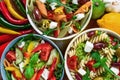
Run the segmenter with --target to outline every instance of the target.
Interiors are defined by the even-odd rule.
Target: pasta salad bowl
[[[89,29],[79,34],[74,38],[72,40],[69,44],[65,52],[65,57],[64,55],[65,61],[65,71],[69,79],[70,80],[111,80],[111,79],[115,80],[119,80],[120,78],[119,76],[120,72],[119,67],[120,69],[120,59],[119,61],[120,55],[120,35],[110,30],[101,28],[92,28],[94,29]]]
[[[92,12],[92,0],[86,0],[82,2],[81,0],[77,1],[71,0],[27,0],[26,10],[28,14],[27,15],[28,19],[30,23],[34,29],[34,30],[40,34],[42,34],[50,39],[55,40],[64,40],[72,38],[75,36],[80,32],[84,30],[88,24],[91,18]]]
[[[1,61],[1,73],[3,80],[51,80],[55,79],[58,80],[62,80],[64,75],[64,71],[63,58],[62,54],[60,50],[56,45],[55,43],[54,43],[50,40],[45,37],[42,36],[37,34],[26,34],[28,35],[23,35],[18,37],[11,41],[7,47],[5,49],[2,56]]]

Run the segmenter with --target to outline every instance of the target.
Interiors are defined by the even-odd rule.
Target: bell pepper
[[[13,24],[18,24],[19,25],[28,23],[28,19],[18,20],[17,20],[13,18],[12,17],[5,5],[5,2],[3,1],[1,1],[0,4],[2,14],[1,15],[3,14],[7,21],[8,21]]]
[[[10,41],[5,43],[1,45],[0,46],[0,59],[1,57],[3,52],[6,47],[10,42]]]
[[[22,0],[15,0],[13,1],[16,5],[16,6],[19,10],[21,12],[25,15],[26,15],[26,12],[24,7],[21,1]]]
[[[35,49],[34,48],[32,52],[34,53],[38,51],[42,51],[40,53],[40,59],[44,61],[47,61],[49,57],[50,53],[53,48],[50,44],[46,42],[46,43],[41,44],[41,42]]]
[[[54,10],[55,15],[56,14],[64,14],[64,10],[63,12],[64,7],[62,6],[57,8]]]
[[[14,72],[16,77],[21,79],[22,78],[22,74],[20,72],[17,68],[10,66],[12,67],[7,67],[5,68],[7,71]]]
[[[27,29],[31,27],[31,25],[29,23],[24,25],[13,25],[16,24],[22,24],[26,22],[23,21],[15,20],[15,23],[13,19],[13,21],[14,24],[12,24],[7,21],[3,18],[2,14],[0,14],[0,23],[1,25],[11,29],[18,30]],[[11,19],[8,19],[9,21],[12,20],[10,17],[10,16],[6,18],[9,18]],[[5,14],[6,14],[6,12],[2,12]],[[1,3],[0,1],[0,5],[1,7]]]
[[[13,30],[11,30],[6,28],[0,27],[0,33],[11,34],[17,34],[15,35],[19,34],[20,34],[20,33]]]
[[[40,80],[40,78],[43,72],[45,67],[44,67],[38,71],[36,76],[35,80]]]
[[[10,13],[14,18],[22,20],[25,19],[24,17],[19,14],[14,10],[10,1],[11,0],[4,0],[5,3]]]
[[[56,56],[53,60],[52,65],[50,67],[49,71],[50,71],[48,76],[48,80],[53,80],[51,79],[54,75],[54,71],[57,64],[57,60]]]
[[[73,70],[76,70],[77,66],[77,56],[73,55],[75,56],[69,57],[68,56],[67,63],[68,67]]]
[[[6,55],[6,59],[10,62],[15,61],[16,60],[16,56],[14,51],[8,51]]]

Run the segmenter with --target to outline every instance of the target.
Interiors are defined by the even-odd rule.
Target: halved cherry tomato
[[[50,80],[56,80],[56,76],[55,78],[54,74]]]
[[[88,61],[86,65],[89,69],[91,71],[95,72],[97,70],[92,66],[95,64],[95,60],[90,60],[92,61]]]
[[[69,57],[68,56],[67,63],[68,67],[73,70],[75,70],[77,67],[77,56],[73,55],[75,56]]]
[[[17,60],[16,59],[15,52],[13,51],[9,51],[6,55],[6,59],[10,62]]]
[[[118,43],[114,41],[114,37],[110,36],[110,43],[114,46]]]
[[[40,51],[40,59],[44,61],[47,61],[49,57],[50,53],[53,48],[49,43],[45,43],[41,44],[41,43],[31,52],[35,52]]]
[[[56,37],[58,37],[60,31],[59,30],[55,30],[54,33],[54,37],[58,38]]]

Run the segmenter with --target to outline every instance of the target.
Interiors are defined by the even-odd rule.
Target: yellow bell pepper
[[[16,77],[18,78],[22,78],[22,75],[20,71],[18,71],[20,70],[14,67],[6,67],[5,69],[8,71],[15,72]]]
[[[8,29],[6,28],[0,27],[0,33],[11,34],[20,34],[20,33],[13,30]]]
[[[8,9],[12,16],[16,18],[16,19],[20,19],[21,20],[26,19],[24,17],[19,14],[14,10],[10,1],[11,0],[4,0],[4,2],[5,2]]]
[[[62,14],[60,15],[64,14],[64,10],[63,12],[64,7],[62,6],[57,8],[54,10],[55,15],[56,14]]]

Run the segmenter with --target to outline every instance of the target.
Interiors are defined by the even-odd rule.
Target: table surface
[[[65,52],[65,51],[69,43],[72,39],[70,39],[68,40],[56,41],[54,41],[58,46],[62,52],[63,53],[63,57]],[[95,28],[99,26],[97,25],[95,20],[91,20],[86,29],[93,28]],[[63,80],[68,80],[67,76],[66,75],[65,73]],[[0,80],[2,80],[1,75],[0,76]]]

